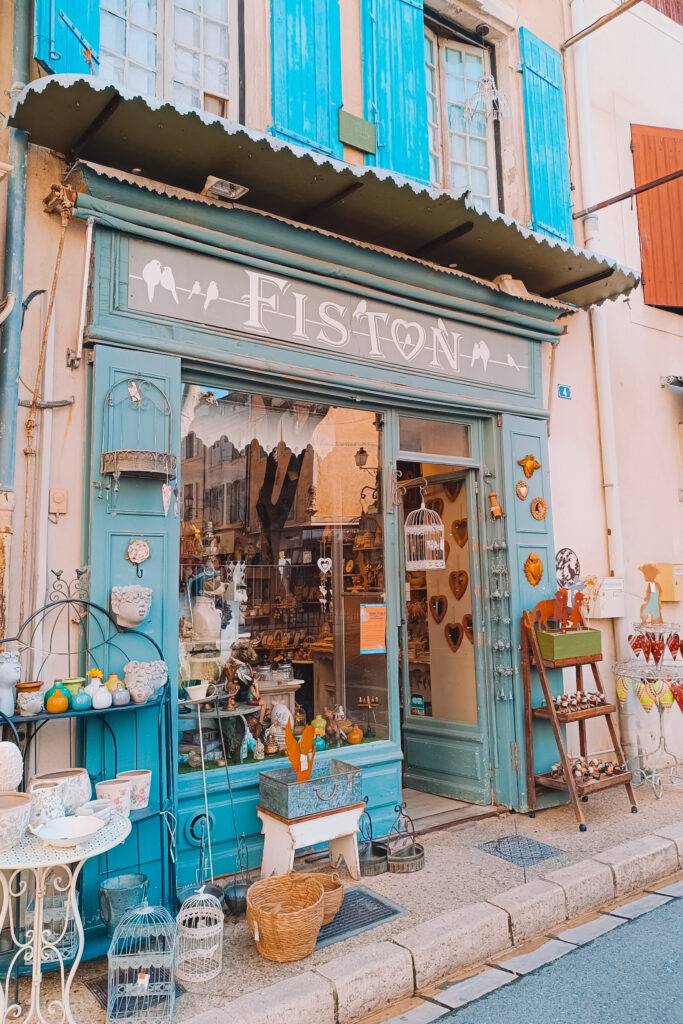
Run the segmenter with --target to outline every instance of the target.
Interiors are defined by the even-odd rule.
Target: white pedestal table
[[[113,813],[110,820],[86,842],[72,847],[54,847],[30,834],[12,849],[0,852],[0,933],[8,918],[10,937],[14,948],[4,981],[0,985],[0,1022],[21,1020],[23,1024],[77,1024],[70,1007],[70,991],[84,949],[84,933],[78,905],[77,882],[85,862],[123,843],[131,832],[131,820]],[[55,938],[44,926],[44,900],[50,875],[54,876],[52,882],[55,892],[65,895],[65,913],[62,931]],[[13,971],[23,957],[24,964],[31,965],[31,987],[30,1004],[24,1018],[20,1004],[9,1004],[9,989]],[[20,922],[15,919],[15,900],[29,895],[28,874],[35,878],[33,926],[21,933]],[[57,966],[62,998],[51,998],[45,1008],[41,1004],[42,965],[47,961]],[[59,944],[66,935],[71,920],[77,935],[76,953],[67,974]]]

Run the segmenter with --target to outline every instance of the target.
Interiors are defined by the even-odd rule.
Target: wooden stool
[[[296,851],[325,842],[329,844],[330,859],[334,867],[342,857],[353,879],[360,879],[360,870],[357,840],[360,816],[365,809],[365,804],[361,803],[296,819],[288,820],[259,806],[256,811],[262,823],[264,845],[261,872],[261,878],[284,874],[292,870]]]

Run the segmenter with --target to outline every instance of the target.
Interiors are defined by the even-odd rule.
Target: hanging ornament
[[[683,683],[677,682],[671,682],[670,687],[673,697],[682,713],[683,713]]]
[[[500,121],[508,114],[509,106],[504,95],[499,92],[494,77],[489,71],[484,71],[478,82],[475,92],[465,100],[463,113],[465,120],[468,124],[476,118],[482,118],[488,122],[489,120]],[[475,31],[481,42],[482,58],[482,69],[486,67],[485,49],[483,40],[489,34],[489,27],[484,24],[479,24]]]
[[[539,556],[536,552],[531,552],[524,564],[524,572],[527,579],[531,586],[537,586],[540,582],[543,576],[544,568],[543,563]]]
[[[649,686],[648,681],[644,680],[637,685],[636,694],[641,705],[646,713],[650,713],[655,703],[655,700]]]
[[[140,566],[150,557],[150,547],[148,541],[141,539],[136,539],[129,542],[126,554],[127,559],[136,567],[136,574],[138,578],[143,578],[143,571]]]
[[[541,468],[541,465],[532,453],[528,453],[517,461],[517,464],[522,468],[525,478],[530,479],[536,471]]]
[[[407,515],[404,528],[406,567],[407,572],[445,568],[444,545],[444,526],[440,516],[435,510],[426,508],[424,498],[424,488],[421,488],[421,506]]]
[[[667,711],[672,708],[674,701],[674,695],[668,682],[665,681],[663,690],[659,697],[659,705],[662,710]]]
[[[681,649],[680,636],[678,632],[672,632],[667,639],[667,646],[674,660],[676,659]]]
[[[167,517],[170,506],[173,493],[173,489],[168,482],[164,482],[161,489],[162,495],[162,503],[164,514]]]
[[[615,687],[617,699],[623,707],[626,703],[629,692],[628,680],[622,676],[618,676],[615,682]]]

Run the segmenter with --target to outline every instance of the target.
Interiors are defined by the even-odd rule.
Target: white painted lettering
[[[426,333],[422,325],[415,321],[407,321],[401,318],[394,318],[390,325],[390,332],[392,340],[400,353],[406,361],[412,361],[423,349],[426,339]]]
[[[317,339],[335,347],[342,347],[346,345],[349,339],[349,331],[345,323],[341,319],[347,312],[347,308],[340,304],[329,301],[323,301],[319,307],[319,316],[325,325],[339,332],[340,338],[336,340],[330,337],[328,333],[322,328],[317,335]],[[329,311],[334,311],[339,314],[340,319],[338,320],[329,315]]]
[[[249,280],[249,295],[241,297],[249,302],[249,319],[245,322],[245,326],[263,331],[268,330],[262,322],[261,313],[263,309],[269,309],[275,312],[279,312],[279,294],[284,294],[289,287],[289,283],[286,279],[249,270],[245,270]],[[262,286],[265,282],[280,290],[268,296],[262,290]]]
[[[377,324],[386,324],[388,319],[388,313],[382,313],[368,310],[366,300],[361,300],[358,304],[354,313],[354,318],[360,319],[366,317],[370,341],[370,349],[369,356],[373,358],[386,359],[381,347]]]
[[[437,325],[431,327],[432,341],[432,354],[431,365],[441,369],[440,353],[445,357],[448,364],[454,371],[458,373],[458,364],[459,342],[463,335],[453,331],[449,331],[441,318],[437,319]]]
[[[306,294],[299,292],[293,292],[292,294],[295,300],[295,328],[293,337],[299,340],[310,341],[309,337],[306,331],[306,309],[308,298]]]

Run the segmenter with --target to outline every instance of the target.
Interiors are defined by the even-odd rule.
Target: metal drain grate
[[[564,851],[525,836],[515,835],[509,835],[494,841],[490,841],[479,845],[479,849],[487,853],[501,858],[520,867],[527,867],[547,859],[553,858],[561,855]]]
[[[400,916],[406,912],[403,908],[363,886],[357,886],[346,890],[341,908],[332,922],[321,929],[316,948],[321,948],[349,938],[385,923]]]

